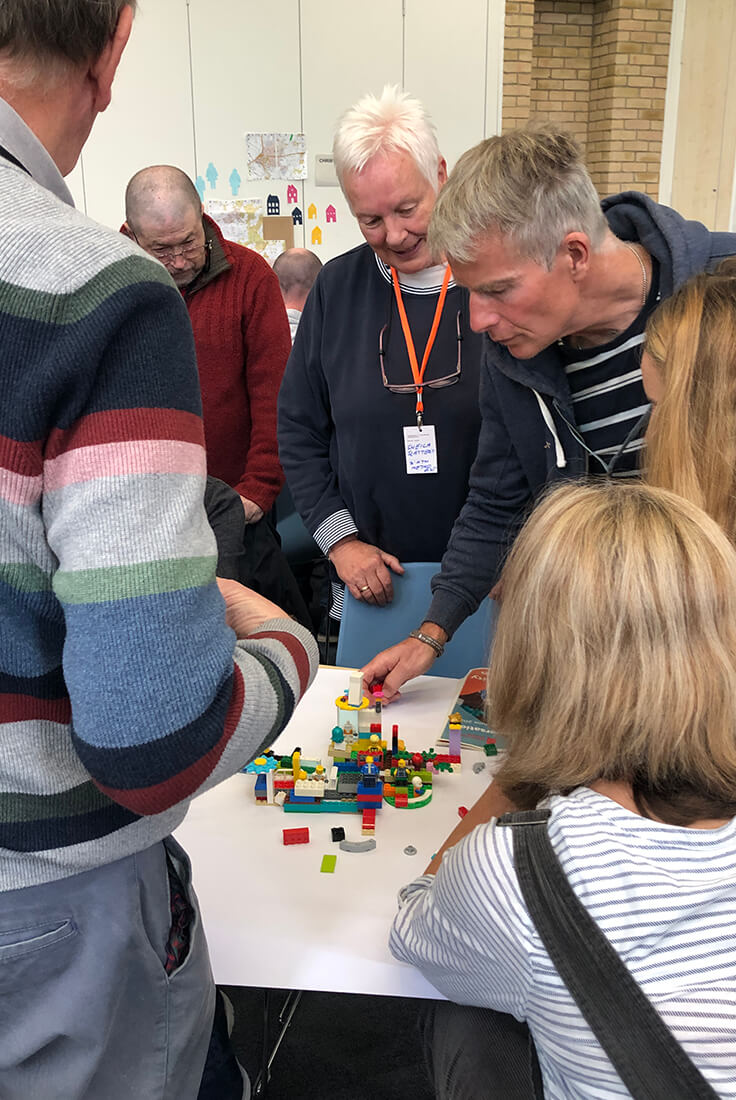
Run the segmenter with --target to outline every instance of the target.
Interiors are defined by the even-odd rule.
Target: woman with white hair
[[[469,469],[475,456],[479,426],[478,391],[481,339],[469,329],[468,293],[456,285],[446,264],[435,265],[427,247],[427,229],[434,202],[448,175],[433,126],[421,104],[395,87],[386,87],[380,97],[367,95],[341,117],[333,146],[339,182],[367,243],[329,262],[320,274],[306,304],[281,390],[279,404],[279,454],[297,510],[333,567],[333,617],[339,618],[344,584],[355,598],[382,605],[392,598],[391,572],[402,573],[401,561],[440,560],[467,493]]]

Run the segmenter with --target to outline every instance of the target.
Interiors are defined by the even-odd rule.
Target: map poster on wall
[[[305,134],[299,133],[273,133],[249,133],[245,135],[249,179],[254,180],[282,179],[287,180],[305,180],[307,176],[307,155]]]
[[[226,239],[255,250],[272,264],[275,259],[284,250],[284,242],[263,239],[263,201],[259,198],[252,199],[210,200],[205,204],[206,213],[216,222]]]

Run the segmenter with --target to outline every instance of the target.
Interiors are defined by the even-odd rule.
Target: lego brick
[[[338,856],[334,855],[324,855],[322,861],[320,869],[321,873],[334,873]]]
[[[340,846],[341,850],[356,853],[360,853],[375,850],[376,846],[376,839],[368,839],[361,842],[348,841],[346,840],[341,841]]]
[[[285,812],[298,813],[310,813],[314,814],[323,813],[352,813],[356,814],[360,813],[360,809],[355,802],[345,801],[337,800],[339,801],[324,801],[320,803],[301,803],[293,804],[289,801],[284,803],[283,808]]]
[[[309,843],[310,839],[309,830],[308,826],[301,828],[291,828],[282,830],[283,838],[283,844],[288,845]]]
[[[408,795],[405,793],[400,793],[397,791],[395,798],[395,808],[407,808],[408,804]]]
[[[345,841],[345,831],[343,827],[331,827],[331,833],[332,841],[334,842]]]

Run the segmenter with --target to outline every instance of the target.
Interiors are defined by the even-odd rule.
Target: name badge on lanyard
[[[436,438],[434,425],[424,425],[420,428],[412,425],[403,428],[407,474],[434,474],[438,472]]]
[[[438,473],[436,433],[433,425],[424,425],[423,384],[424,376],[431,351],[434,344],[445,304],[451,273],[449,264],[446,269],[431,328],[424,351],[420,368],[403,300],[398,277],[396,270],[392,267],[391,272],[395,295],[416,392],[416,427],[408,426],[403,429],[407,474]]]

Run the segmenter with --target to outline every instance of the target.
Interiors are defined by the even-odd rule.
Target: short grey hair
[[[425,178],[438,190],[438,171],[441,158],[435,127],[420,101],[403,91],[396,85],[386,85],[380,97],[368,93],[343,114],[338,123],[333,144],[334,163],[340,186],[344,188],[344,178],[347,173],[361,171],[370,159],[379,154],[402,152],[410,155]]]
[[[434,207],[428,234],[428,245],[434,257],[447,257],[448,261],[470,262],[477,257],[480,238],[490,233],[498,233],[513,242],[522,254],[549,269],[566,234],[576,230],[586,232],[594,249],[600,246],[607,232],[607,223],[601,209],[599,197],[583,162],[580,147],[568,133],[547,128],[525,128],[487,139],[465,153],[454,168]]]
[[[54,69],[64,64],[79,65],[99,57],[114,33],[122,10],[126,5],[135,10],[136,0],[0,0],[0,61],[15,63],[39,71],[42,65],[51,65]]]

